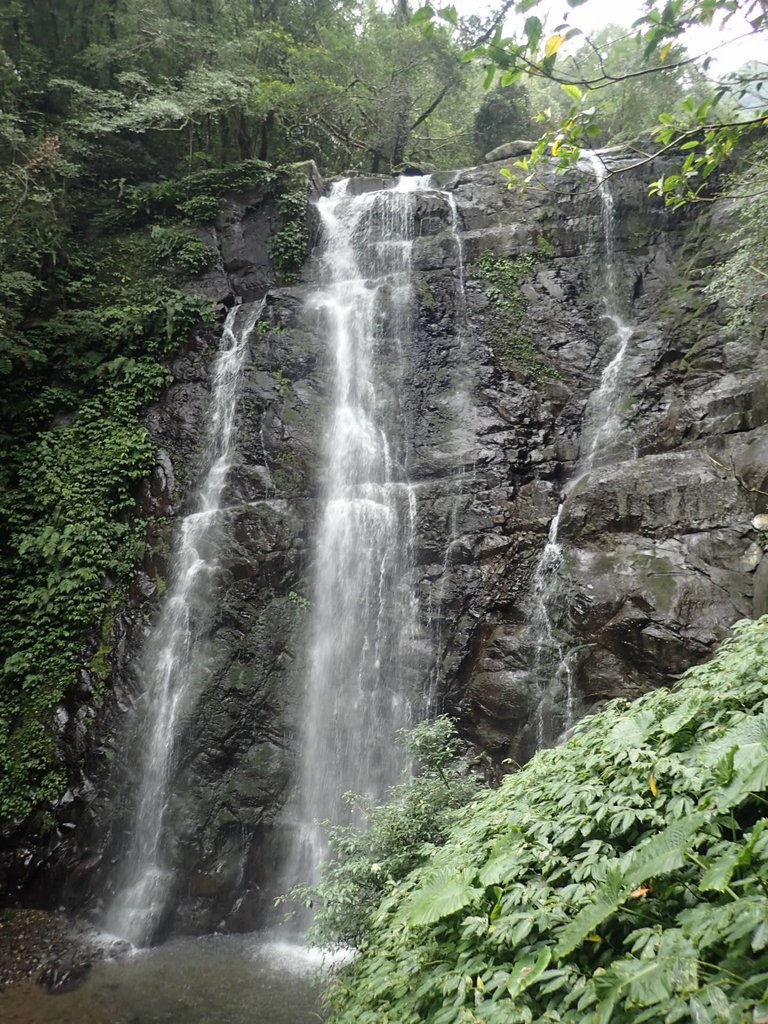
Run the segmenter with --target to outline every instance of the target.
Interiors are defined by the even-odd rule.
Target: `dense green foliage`
[[[184,341],[192,324],[208,315],[204,304],[180,293],[154,267],[152,258],[139,270],[133,259],[154,255],[160,241],[148,231],[93,250],[91,260],[72,242],[67,266],[47,296],[63,303],[44,319],[23,324],[24,360],[15,361],[13,382],[4,411],[5,447],[1,479],[2,556],[0,560],[0,649],[4,658],[0,680],[0,815],[16,821],[59,793],[63,780],[51,731],[51,713],[72,684],[87,635],[98,627],[113,588],[125,578],[142,549],[143,531],[131,521],[136,484],[153,466],[155,451],[138,415],[143,405],[158,395],[171,379],[163,364],[165,354]],[[186,271],[182,248],[175,244],[176,259],[167,262]]]
[[[673,691],[659,690],[630,705],[617,701],[579,727],[575,736],[561,747],[538,754],[532,762],[461,812],[446,843],[432,851],[432,858],[390,889],[372,916],[356,959],[338,972],[329,993],[337,1024],[464,1024],[672,1022],[765,1022],[768,1012],[768,618],[740,624],[712,662],[688,671]]]
[[[512,140],[521,139],[529,139],[536,129],[532,122],[532,104],[530,90],[519,84],[504,89],[497,87],[487,92],[475,116],[474,130],[476,141],[483,153]]]
[[[498,356],[507,366],[516,370],[536,383],[558,376],[557,370],[544,360],[533,342],[523,329],[528,304],[520,287],[533,272],[540,260],[546,258],[551,251],[551,247],[544,236],[539,236],[538,254],[522,253],[515,257],[496,257],[489,251],[483,252],[471,269],[471,273],[481,280],[489,303],[484,315],[486,332]]]
[[[540,102],[542,89],[533,88],[544,130],[529,156],[519,159],[508,172],[511,184],[529,185],[535,181],[540,160],[553,158],[561,171],[574,166],[583,147],[646,135],[637,163],[642,166],[654,154],[673,153],[680,165],[655,183],[653,189],[672,207],[711,197],[711,176],[723,163],[765,131],[767,114],[766,65],[753,62],[716,80],[708,78],[713,53],[689,55],[679,47],[687,30],[726,24],[738,14],[742,34],[764,40],[768,31],[768,1],[756,0],[645,0],[643,13],[629,30],[596,34],[572,57],[572,44],[584,36],[577,11],[556,9],[560,24],[547,24],[549,13],[541,0],[500,0],[489,27],[475,35],[475,44],[465,52],[464,59],[484,66],[487,87],[499,77],[502,88],[526,82],[545,85],[544,94],[559,89],[568,102],[558,112]],[[417,11],[413,19],[431,32],[437,22],[458,26],[455,8],[448,6],[437,10],[428,4]],[[568,9],[580,8],[586,0],[566,0]],[[630,121],[623,124],[616,118],[622,110]]]
[[[78,0],[72,3],[9,0],[0,11],[0,367],[5,395],[0,424],[4,455],[0,478],[0,819],[38,827],[64,782],[53,726],[54,711],[73,689],[78,666],[89,667],[96,682],[108,672],[109,614],[141,548],[142,528],[132,520],[136,485],[153,465],[154,449],[141,422],[141,409],[167,386],[166,357],[186,340],[191,326],[211,316],[210,307],[179,289],[217,258],[195,232],[195,225],[217,217],[228,194],[271,189],[281,219],[268,251],[278,281],[289,279],[306,256],[306,189],[286,165],[315,157],[329,170],[361,168],[385,171],[408,162],[453,164],[474,157],[471,136],[474,78],[447,32],[436,32],[427,43],[410,23],[407,2],[385,11],[370,0],[162,0]]]
[[[326,825],[331,855],[321,869],[321,879],[316,885],[296,887],[290,897],[317,908],[309,939],[324,947],[359,947],[365,944],[369,930],[371,913],[386,894],[445,840],[457,809],[466,806],[481,790],[481,776],[470,770],[450,718],[441,716],[401,734],[399,738],[413,764],[414,774],[390,791],[388,803],[374,806],[365,798],[350,793],[347,800],[356,813],[354,823],[349,825]]]

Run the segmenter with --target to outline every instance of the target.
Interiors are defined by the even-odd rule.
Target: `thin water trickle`
[[[477,421],[477,412],[468,382],[470,378],[467,366],[467,303],[465,282],[466,278],[464,245],[458,208],[455,196],[451,190],[439,193],[446,199],[450,214],[450,228],[454,250],[456,254],[456,302],[454,316],[454,329],[456,340],[457,365],[453,391],[454,414],[453,419],[454,443],[460,473],[464,471],[464,467],[470,466],[473,474],[476,455]]]
[[[451,558],[459,539],[459,514],[461,501],[466,491],[472,489],[471,483],[475,470],[477,428],[476,413],[471,391],[467,383],[470,375],[466,372],[466,332],[467,314],[464,248],[458,208],[454,193],[449,190],[439,193],[445,197],[450,213],[450,228],[456,259],[456,303],[454,317],[454,330],[457,343],[458,373],[453,390],[453,446],[458,467],[452,484],[453,497],[448,518],[447,540],[444,551],[441,571],[430,591],[430,620],[434,622],[434,642],[436,658],[427,693],[427,708],[430,714],[436,714],[440,710],[441,691],[444,680],[443,645],[443,626],[445,619],[445,603],[451,571]],[[466,466],[471,466],[468,486]]]
[[[621,313],[615,245],[614,201],[608,182],[608,169],[598,153],[586,152],[583,159],[596,180],[601,206],[603,264],[602,295],[603,315],[612,327],[602,347],[613,354],[602,371],[599,383],[587,400],[579,445],[580,456],[575,472],[563,489],[566,496],[593,467],[615,462],[629,445],[623,407],[626,397],[623,375],[629,345],[634,333],[633,327],[625,322]],[[562,583],[560,576],[564,556],[558,534],[565,502],[561,500],[556,514],[550,524],[547,542],[534,570],[531,592],[530,635],[533,652],[533,676],[539,691],[536,715],[536,750],[548,745],[573,725],[575,718],[575,694],[570,652],[558,637],[553,622],[561,594]]]
[[[532,587],[533,606],[530,625],[534,641],[534,674],[540,689],[536,715],[536,749],[540,749],[550,741],[548,726],[552,713],[549,690],[560,691],[564,686],[566,693],[566,720],[569,726],[573,713],[572,679],[564,649],[552,627],[552,610],[559,593],[559,572],[563,559],[562,548],[558,540],[559,525],[564,505],[562,501],[550,524],[547,542],[535,568]]]
[[[146,643],[141,662],[141,674],[146,686],[138,711],[142,722],[137,734],[144,737],[131,830],[117,882],[116,894],[105,916],[105,929],[138,945],[151,942],[162,916],[173,882],[171,844],[165,828],[175,744],[185,715],[190,711],[204,667],[203,648],[210,604],[210,589],[219,564],[221,501],[234,453],[234,427],[241,375],[250,337],[264,303],[232,308],[223,327],[222,347],[214,365],[210,411],[206,441],[205,468],[194,512],[183,520],[175,549],[173,578],[158,621]]]
[[[598,153],[589,151],[584,154],[584,158],[596,180],[601,206],[602,233],[605,258],[602,286],[602,301],[605,319],[611,324],[611,330],[602,347],[614,354],[602,371],[599,384],[588,400],[583,422],[577,479],[595,466],[613,462],[622,447],[626,445],[626,426],[622,405],[625,398],[622,377],[629,344],[634,334],[634,328],[625,321],[622,314],[623,305],[618,288],[614,200],[608,182],[608,169]]]

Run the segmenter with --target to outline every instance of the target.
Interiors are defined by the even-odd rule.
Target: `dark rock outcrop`
[[[586,403],[611,355],[597,272],[605,257],[601,203],[589,175],[581,183],[550,177],[545,191],[510,192],[493,163],[449,177],[445,193],[418,194],[412,301],[413,337],[401,405],[418,521],[412,582],[421,604],[422,632],[414,641],[433,663],[432,677],[413,681],[459,718],[466,735],[496,759],[524,760],[535,742],[540,689],[532,678],[531,583],[551,521],[565,493],[560,533],[563,550],[551,627],[569,662],[571,699],[578,714],[671,681],[689,665],[708,657],[734,621],[768,605],[768,562],[751,519],[768,501],[768,409],[765,348],[760,332],[733,334],[703,292],[707,267],[719,258],[721,226],[663,212],[635,172],[613,178],[618,298],[633,329],[623,370],[625,444],[608,464],[579,475],[580,439]],[[251,927],[266,911],[285,840],[280,812],[294,775],[296,716],[304,682],[312,542],[322,472],[320,452],[331,381],[330,357],[305,305],[306,284],[277,288],[264,265],[269,226],[249,202],[232,203],[217,230],[223,261],[219,282],[209,276],[204,287],[217,300],[232,294],[268,294],[261,322],[254,333],[239,409],[238,455],[228,488],[223,561],[212,604],[205,684],[184,727],[169,823],[179,840],[177,907],[166,927],[185,931]],[[122,842],[135,742],[120,727],[142,687],[135,675],[136,656],[162,595],[173,519],[184,511],[199,455],[215,336],[203,330],[173,363],[174,385],[146,417],[161,454],[139,502],[149,520],[147,553],[132,590],[133,605],[115,624],[114,695],[92,729],[70,723],[72,746],[86,766],[58,822],[76,825],[76,842],[64,838],[53,860],[71,873],[68,898],[96,910]],[[514,324],[494,301],[477,265],[484,253],[513,262],[528,259]],[[563,694],[550,707],[555,729],[568,725]],[[379,188],[382,182],[361,178],[357,191]]]

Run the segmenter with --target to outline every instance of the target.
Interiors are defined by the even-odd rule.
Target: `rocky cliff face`
[[[670,218],[646,197],[643,181],[634,173],[612,179],[618,292],[632,332],[622,373],[622,417],[626,439],[610,462],[579,476],[585,407],[611,354],[599,283],[605,255],[601,201],[588,174],[574,197],[553,177],[546,192],[510,193],[494,163],[449,176],[442,190],[418,193],[412,314],[416,327],[401,403],[408,431],[408,465],[417,500],[414,581],[423,620],[419,642],[430,651],[431,677],[417,682],[458,718],[467,737],[497,760],[523,761],[535,746],[542,683],[533,678],[532,579],[563,493],[567,493],[559,525],[563,557],[549,610],[551,630],[568,659],[571,702],[580,716],[614,696],[629,697],[673,680],[687,666],[707,657],[735,620],[766,608],[768,562],[750,520],[765,507],[768,478],[768,398],[762,333],[729,334],[722,313],[703,296],[707,267],[721,256],[729,227],[715,216]],[[200,285],[210,296],[267,294],[262,320],[254,333],[239,408],[237,462],[228,487],[223,569],[213,599],[205,680],[181,737],[170,824],[179,838],[179,889],[168,929],[249,928],[264,914],[285,843],[280,813],[294,775],[297,709],[306,675],[305,644],[321,466],[320,452],[332,361],[304,304],[313,271],[311,259],[300,284],[276,288],[264,264],[265,215],[261,207],[242,202],[226,211],[217,235],[223,262]],[[206,412],[215,333],[201,332],[173,363],[174,385],[147,417],[161,454],[140,500],[150,520],[148,549],[127,610],[115,626],[114,699],[91,732],[80,726],[69,745],[88,773],[58,812],[61,826],[78,825],[55,856],[69,876],[69,900],[95,907],[122,845],[136,736],[131,738],[129,706],[141,696],[133,665],[163,590],[173,520],[185,511]],[[551,734],[569,724],[564,690],[548,694]],[[489,278],[489,265],[509,280],[512,298],[501,302]]]

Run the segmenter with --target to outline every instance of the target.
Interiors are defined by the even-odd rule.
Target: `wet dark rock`
[[[537,144],[533,141],[521,140],[514,141],[502,144],[485,154],[484,160],[489,163],[497,161],[513,159],[517,157],[530,154]]]
[[[721,259],[723,227],[664,212],[636,174],[614,177],[618,299],[635,329],[626,356],[624,418],[628,441],[610,464],[579,475],[580,439],[586,404],[612,354],[598,281],[605,258],[600,200],[591,188],[574,197],[507,191],[496,163],[445,177],[455,200],[466,286],[459,290],[459,252],[449,203],[439,193],[418,194],[411,308],[414,335],[402,374],[390,325],[382,324],[381,351],[393,353],[380,389],[402,412],[407,440],[395,457],[414,487],[416,532],[411,583],[421,602],[421,632],[413,640],[416,661],[433,651],[433,675],[411,681],[416,693],[430,686],[470,739],[496,760],[524,761],[536,742],[541,694],[532,676],[531,581],[559,502],[566,496],[560,533],[564,551],[551,627],[570,665],[573,708],[582,715],[615,696],[632,698],[708,657],[736,619],[768,611],[768,564],[752,518],[768,510],[768,357],[759,326],[733,337],[689,270]],[[227,488],[219,569],[213,582],[200,692],[178,740],[179,758],[167,825],[178,839],[178,888],[168,930],[248,929],[269,914],[291,828],[280,816],[295,776],[297,713],[306,679],[313,548],[322,478],[321,454],[333,365],[314,311],[305,310],[315,264],[309,260],[305,284],[277,288],[268,264],[268,242],[275,220],[256,195],[234,197],[215,228],[221,258],[218,300],[267,294],[259,326],[253,333],[238,410],[237,459]],[[140,508],[148,518],[146,554],[112,630],[112,696],[97,708],[87,679],[56,721],[71,760],[68,796],[55,810],[57,828],[49,846],[32,839],[9,876],[8,889],[59,893],[96,915],[108,900],[129,819],[139,738],[131,734],[131,709],[142,697],[138,655],[172,571],[173,524],[190,511],[191,489],[199,471],[218,331],[202,327],[172,362],[173,384],[145,418],[159,451],[155,470],[139,491]],[[476,264],[484,251],[508,259],[533,255],[535,265],[522,283],[522,318],[512,325],[494,307]],[[568,725],[563,693],[550,697],[554,732]],[[356,178],[351,187],[355,194],[383,187],[382,178]]]
[[[350,194],[355,196],[380,190],[389,187],[392,182],[392,178],[387,176],[365,175],[358,175],[350,178],[348,189]]]
[[[39,985],[50,993],[59,993],[74,990],[86,979],[93,965],[89,962],[78,961],[70,958],[62,960],[58,960],[48,963],[40,972],[37,979]]]
[[[84,981],[90,970],[92,963],[110,953],[101,937],[84,923],[45,911],[32,909],[20,910],[0,909],[0,993],[4,988],[32,979],[49,992],[69,991]]]

